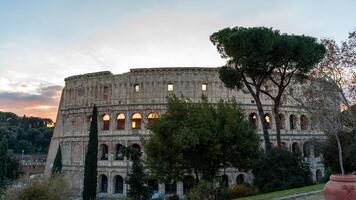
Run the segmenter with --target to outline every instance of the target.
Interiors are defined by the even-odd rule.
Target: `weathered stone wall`
[[[63,169],[66,175],[71,182],[72,187],[81,190],[83,177],[83,167],[89,131],[90,119],[93,105],[97,104],[98,108],[99,147],[106,145],[108,151],[102,160],[99,154],[98,169],[100,186],[102,176],[106,176],[108,180],[108,190],[99,194],[106,196],[122,196],[126,194],[127,185],[123,184],[122,190],[114,194],[114,182],[118,175],[125,180],[131,163],[127,159],[120,160],[116,158],[117,153],[116,148],[118,144],[129,146],[135,144],[140,144],[140,138],[150,133],[144,128],[148,121],[147,116],[151,113],[163,114],[166,109],[166,97],[172,95],[188,98],[194,102],[200,102],[202,95],[206,96],[209,102],[216,103],[222,99],[226,101],[233,98],[240,103],[246,114],[247,120],[251,113],[257,113],[253,98],[249,94],[246,88],[239,90],[230,90],[225,87],[219,78],[216,68],[150,68],[146,69],[133,69],[126,73],[114,75],[110,72],[99,72],[69,77],[65,79],[65,86],[63,90],[54,133],[51,143],[46,170],[48,174],[59,144],[62,146]],[[313,138],[323,137],[321,132],[312,128],[310,121],[305,130],[301,130],[301,116],[305,115],[308,119],[307,114],[294,104],[291,99],[285,98],[281,112],[284,116],[284,128],[281,132],[283,142],[286,148],[293,150],[297,148],[303,153],[303,144]],[[324,172],[319,158],[315,158],[314,153],[308,154],[314,175],[318,169]],[[143,119],[141,129],[135,129],[131,127],[133,113],[139,113]],[[229,184],[236,183],[236,177],[241,173],[236,169],[229,169],[227,172]],[[266,113],[273,117],[271,102],[266,95],[262,97]],[[124,128],[118,129],[117,115],[122,113],[125,117]],[[275,144],[275,126],[272,122],[270,132],[271,141]],[[289,121],[291,114],[296,117],[296,126],[292,131]],[[108,128],[106,128],[102,119],[104,115],[110,116]],[[183,183],[177,183],[177,192],[182,196],[183,188]],[[251,175],[243,173],[244,181],[252,183]],[[257,118],[258,130],[262,140],[261,124]],[[164,184],[159,184],[159,190],[164,193]],[[300,85],[293,84],[294,89],[299,92]],[[170,92],[168,87],[173,88]]]

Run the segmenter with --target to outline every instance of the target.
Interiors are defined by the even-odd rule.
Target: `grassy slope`
[[[318,184],[320,185],[315,185],[298,188],[291,189],[279,191],[253,196],[248,197],[238,198],[238,200],[265,200],[283,197],[292,195],[300,193],[310,192],[312,191],[321,190],[324,186],[324,184]]]

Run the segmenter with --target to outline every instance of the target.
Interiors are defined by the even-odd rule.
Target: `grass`
[[[254,196],[238,198],[238,200],[265,200],[278,198],[292,195],[300,193],[310,192],[312,191],[321,190],[324,186],[324,184],[317,184],[319,185],[315,185],[298,188],[291,189],[279,191],[268,193],[263,194]]]

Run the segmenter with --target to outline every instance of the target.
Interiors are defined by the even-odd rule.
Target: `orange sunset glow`
[[[59,103],[62,87],[60,86],[48,86],[50,87],[41,88],[37,94],[26,93],[22,92],[13,93],[9,92],[1,93],[0,96],[0,111],[7,112],[11,112],[15,113],[19,116],[24,116],[22,115],[31,116],[45,118],[49,118],[55,121],[56,117]]]

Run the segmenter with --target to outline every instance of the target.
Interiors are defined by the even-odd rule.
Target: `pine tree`
[[[91,123],[90,127],[89,140],[87,151],[85,159],[84,174],[84,187],[82,197],[83,195],[83,200],[92,200],[96,199],[97,181],[97,167],[98,145],[98,136],[97,115],[97,109],[96,105],[94,105],[93,110]]]
[[[59,173],[61,173],[62,169],[62,160],[61,147],[59,144],[58,150],[53,164],[52,171],[51,169],[52,174]]]
[[[133,162],[131,171],[128,175],[128,183],[130,186],[130,188],[128,192],[128,196],[129,196],[134,200],[142,200],[149,199],[150,193],[149,189],[145,183],[147,180],[147,176],[145,172],[144,173],[144,168],[142,163],[141,160],[141,152],[135,149],[130,149],[130,156]]]

